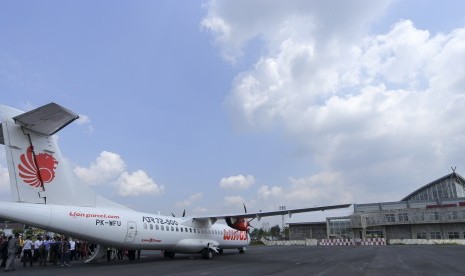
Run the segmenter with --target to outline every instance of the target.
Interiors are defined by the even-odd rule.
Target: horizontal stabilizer
[[[14,117],[15,123],[21,125],[25,128],[44,135],[52,135],[60,130],[79,117],[78,115],[71,111],[55,103],[51,103],[38,108]]]

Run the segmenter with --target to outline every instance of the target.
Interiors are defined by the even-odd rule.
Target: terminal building
[[[341,239],[368,238],[403,239],[465,239],[465,179],[454,171],[452,173],[427,184],[396,202],[383,202],[353,205],[353,214],[345,217],[328,217],[325,222],[305,223],[289,223],[289,236],[290,240],[309,239],[326,239],[336,238]]]

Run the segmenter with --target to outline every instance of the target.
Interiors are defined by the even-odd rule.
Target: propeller
[[[185,217],[186,211],[184,208],[182,215],[182,217]],[[173,217],[177,217],[173,214],[175,213],[171,213]]]
[[[250,222],[254,220],[256,217],[253,217],[253,218],[247,221],[248,226],[252,228],[256,228],[254,227],[251,225],[250,226]],[[245,203],[243,203],[244,211],[245,214],[247,214],[247,209]],[[260,213],[262,210],[259,210]]]

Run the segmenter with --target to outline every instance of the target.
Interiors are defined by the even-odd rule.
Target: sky
[[[79,177],[100,195],[136,210],[153,213],[199,215],[243,212],[243,202],[249,211],[288,209],[347,203],[367,203],[399,200],[416,189],[451,172],[451,167],[456,167],[459,174],[465,174],[465,1],[406,0],[402,1],[341,0],[319,1],[290,0],[170,1],[16,1],[0,0],[0,104],[27,111],[54,101],[79,114],[80,119],[60,131],[57,136],[61,151]],[[12,200],[3,146],[0,150],[0,201]],[[320,215],[302,214],[285,220],[291,222],[322,220]],[[351,209],[338,212],[325,212],[324,216],[350,213]],[[280,222],[276,217],[271,223]]]

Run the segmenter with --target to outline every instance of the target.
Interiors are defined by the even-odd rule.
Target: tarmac
[[[221,255],[216,255],[210,260],[202,259],[200,255],[178,255],[173,259],[166,259],[157,251],[142,251],[140,260],[130,261],[126,259],[121,262],[114,260],[88,264],[78,261],[73,262],[71,267],[52,266],[42,267],[36,266],[24,268],[17,258],[16,271],[0,272],[7,275],[63,275],[67,276],[78,275],[96,275],[100,276],[113,275],[141,276],[146,275],[252,275],[417,275],[465,275],[465,246],[449,245],[391,245],[389,246],[252,246],[248,248],[245,254],[239,254],[237,250],[227,250]]]

